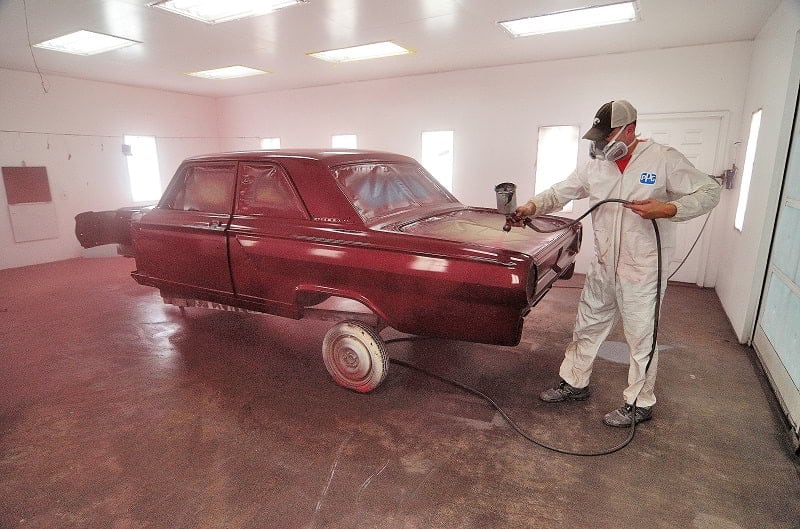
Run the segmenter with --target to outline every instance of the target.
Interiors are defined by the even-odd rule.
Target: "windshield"
[[[334,171],[337,182],[363,219],[367,221],[396,212],[420,207],[441,204],[460,204],[455,198],[420,166],[414,164],[396,163],[363,163],[336,167]]]

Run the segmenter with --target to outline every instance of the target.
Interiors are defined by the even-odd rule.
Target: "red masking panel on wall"
[[[2,167],[2,172],[8,203],[9,205],[25,203],[52,202],[47,174],[46,167]]]
[[[2,167],[3,182],[5,188],[14,241],[18,243],[24,243],[49,239],[57,239],[59,235],[59,229],[56,206],[52,199],[46,167],[23,167]]]

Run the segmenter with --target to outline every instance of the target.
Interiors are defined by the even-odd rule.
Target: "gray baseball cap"
[[[603,139],[615,128],[623,126],[633,122],[637,120],[637,111],[627,100],[615,100],[602,105],[597,112],[593,121],[593,126],[582,137],[592,141],[598,141]]]

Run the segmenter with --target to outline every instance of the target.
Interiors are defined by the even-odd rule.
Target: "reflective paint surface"
[[[309,301],[334,296],[358,301],[376,314],[383,324],[407,333],[485,343],[516,344],[520,338],[524,314],[574,262],[581,235],[579,227],[546,236],[520,227],[504,233],[505,216],[485,208],[463,206],[411,157],[372,151],[301,151],[279,150],[231,153],[190,158],[179,167],[159,204],[132,221],[133,250],[137,268],[132,277],[142,284],[159,288],[165,296],[194,299],[299,319]],[[564,221],[552,216],[541,221],[555,225]]]

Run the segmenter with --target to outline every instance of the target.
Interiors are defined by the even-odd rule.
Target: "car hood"
[[[398,232],[457,242],[480,245],[500,250],[508,250],[533,255],[564,235],[563,231],[552,233],[539,233],[529,228],[515,227],[507,232],[502,230],[507,218],[491,209],[469,208],[435,215],[394,226]],[[536,218],[537,227],[548,228],[566,227],[570,219],[550,216]]]

